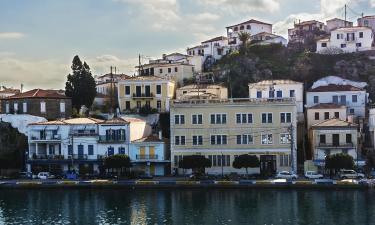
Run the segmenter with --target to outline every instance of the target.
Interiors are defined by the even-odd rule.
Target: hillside
[[[248,97],[248,88],[247,84],[250,82],[256,82],[265,79],[291,79],[305,83],[305,88],[309,88],[312,84],[316,80],[326,76],[333,75],[339,76],[356,81],[363,81],[369,84],[367,88],[371,99],[375,99],[375,52],[341,54],[337,55],[322,55],[308,52],[298,49],[287,48],[277,44],[266,46],[251,46],[239,52],[234,52],[224,57],[214,65],[213,71],[218,81],[226,83],[228,86],[229,95],[236,97]]]

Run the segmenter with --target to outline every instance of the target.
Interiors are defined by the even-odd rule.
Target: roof
[[[112,74],[113,77],[116,78],[122,79],[126,79],[130,78],[130,76],[125,74]],[[109,77],[110,79],[111,75],[110,73],[106,74],[100,76],[97,76],[96,79],[100,79],[102,78]]]
[[[180,88],[178,88],[178,90],[195,89],[211,89],[226,88],[226,87],[220,84],[221,85],[215,84],[190,84],[192,85],[187,85]]]
[[[80,118],[66,119],[51,121],[42,122],[38,123],[34,123],[31,125],[71,125],[88,124],[96,124],[104,122],[104,120],[97,119],[88,117],[89,118]]]
[[[316,23],[320,23],[324,24],[325,23],[315,20],[308,20],[310,21],[305,21],[298,23],[295,24],[295,26],[300,26],[312,24]]]
[[[370,19],[375,19],[375,15],[372,15],[368,16],[364,16],[363,18]],[[358,18],[361,19],[362,19],[362,18]]]
[[[347,23],[353,23],[353,22],[346,20],[346,21],[342,19],[338,18],[333,18],[328,20],[325,22],[337,20],[346,22]]]
[[[134,140],[133,142],[139,143],[148,142],[162,142],[162,140],[156,135],[149,135],[151,136],[141,138],[141,139]]]
[[[341,108],[345,108],[347,107],[343,105],[339,105],[334,103],[321,103],[319,104],[318,104],[308,108],[309,109],[334,109]]]
[[[70,98],[61,93],[63,91],[55,90],[48,90],[38,89],[34,89],[29,91],[21,93],[11,96],[7,97],[7,99],[14,99],[31,98],[35,98],[54,99],[65,99]]]
[[[356,87],[355,87],[351,85],[342,85],[330,84],[326,86],[320,86],[309,90],[309,92],[324,92],[341,91],[363,91],[363,89]]]
[[[347,121],[342,120],[335,118],[331,119],[329,119],[318,123],[313,125],[312,127],[314,128],[323,127],[356,127],[356,125]]]
[[[303,84],[300,82],[294,81],[292,80],[287,79],[283,80],[265,80],[255,83],[249,83],[249,87],[251,85],[272,85],[289,84]]]
[[[125,119],[117,117],[114,117],[114,118],[98,123],[101,124],[129,124],[130,122],[125,120]]]
[[[134,76],[132,77],[128,78],[130,79],[123,80],[123,82],[130,81],[171,81],[169,80],[168,79],[156,76]]]
[[[121,117],[121,118],[126,121],[131,123],[132,122],[145,122],[147,121],[138,118],[132,117],[128,117],[125,116]]]
[[[8,88],[4,88],[6,89],[0,90],[0,94],[3,93],[12,94],[16,94],[20,93],[20,90],[18,89]]]
[[[193,47],[188,47],[187,50],[188,50],[199,48],[203,48],[203,46],[202,45],[198,45]]]
[[[282,37],[282,36],[267,32],[262,32],[258,33],[254,35],[250,36],[252,37],[256,37],[259,36],[268,35],[274,37]]]
[[[162,57],[167,57],[175,55],[183,56],[187,57],[191,57],[188,55],[177,52],[172,53],[168,54],[167,54]]]
[[[229,38],[222,36],[218,36],[220,37],[216,37],[205,41],[201,42],[202,44],[205,43],[217,41],[226,40]]]
[[[260,24],[269,25],[273,26],[271,25],[273,24],[267,23],[253,19],[250,19],[250,20],[234,25],[229,26],[225,27],[228,28],[241,25],[251,23],[255,23]]]
[[[371,30],[371,28],[370,27],[362,26],[354,26],[352,27],[343,27],[332,30],[333,31],[339,31],[354,32],[360,30]]]

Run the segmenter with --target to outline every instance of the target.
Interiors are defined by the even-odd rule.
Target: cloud
[[[91,67],[93,74],[97,75],[109,73],[110,71],[110,66],[115,66],[117,70],[117,73],[124,73],[128,75],[133,75],[135,71],[135,67],[134,66],[138,64],[138,58],[121,59],[116,56],[108,54],[104,54],[93,58],[90,58],[86,60],[90,67]]]
[[[24,37],[25,35],[23,33],[17,32],[0,32],[0,40],[3,39],[20,39]]]
[[[280,4],[281,0],[200,0],[199,3],[202,4],[217,8],[223,11],[228,12],[228,11],[232,13],[245,12],[252,12],[257,11],[268,12],[272,12],[276,11],[280,9]]]
[[[375,7],[375,0],[370,0],[370,3],[371,7]]]

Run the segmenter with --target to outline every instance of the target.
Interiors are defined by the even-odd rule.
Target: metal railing
[[[50,141],[57,140],[61,140],[61,135],[48,135],[44,136],[41,136],[43,137],[37,136],[33,136],[32,135],[31,140],[37,141],[41,141],[45,140],[47,141],[52,140]]]
[[[240,98],[220,99],[195,99],[177,100],[173,101],[173,104],[210,104],[231,103],[238,104],[249,103],[257,104],[276,103],[291,103],[295,102],[295,98],[294,97],[290,98],[280,98],[274,97],[276,98]]]
[[[158,159],[158,155],[136,155],[136,159],[139,160],[153,160]]]
[[[318,145],[319,147],[328,148],[350,148],[354,147],[354,144],[352,143],[319,143]]]
[[[133,96],[133,98],[153,98],[154,96],[154,94],[152,93],[147,94],[145,93],[138,94],[134,93]]]
[[[126,137],[125,136],[119,137],[116,139],[111,138],[113,137],[108,137],[105,135],[100,135],[99,138],[98,142],[103,143],[124,143],[126,141]]]

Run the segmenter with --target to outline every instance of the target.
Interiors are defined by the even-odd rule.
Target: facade
[[[348,115],[353,115],[364,118],[366,112],[365,110],[367,102],[368,95],[365,89],[353,86],[349,84],[338,85],[336,84],[327,84],[327,85],[315,87],[310,89],[306,92],[306,107],[309,108],[316,105],[323,103],[334,103],[338,105],[342,105],[346,106]]]
[[[95,75],[96,89],[97,93],[99,93],[103,95],[109,96],[112,88],[115,92],[117,89],[117,85],[118,81],[130,78],[130,76],[123,74],[104,74],[106,75],[96,76]]]
[[[249,98],[260,99],[271,99],[290,98],[294,98],[297,106],[297,113],[303,113],[303,94],[304,92],[303,83],[290,80],[265,80],[255,83],[248,83],[249,89]]]
[[[334,18],[326,21],[327,25],[327,31],[330,32],[333,30],[338,29],[336,28],[349,27],[353,27],[353,22],[347,21],[346,21],[338,18]]]
[[[185,155],[202,155],[211,160],[212,168],[206,168],[207,174],[214,174],[245,173],[245,170],[234,169],[232,166],[233,161],[238,155],[245,154],[257,155],[260,160],[260,169],[250,169],[250,173],[259,173],[270,175],[282,170],[295,170],[297,164],[296,159],[297,152],[295,145],[291,146],[291,139],[296,144],[296,117],[297,111],[294,99],[286,98],[272,101],[267,99],[230,99],[174,101],[172,106],[170,115],[171,145],[171,166],[174,173],[182,174],[184,171],[179,169],[179,162]]]
[[[371,143],[374,148],[375,144],[375,108],[370,108],[369,111],[369,116],[368,123],[370,135]]]
[[[176,99],[178,100],[199,99],[227,99],[228,97],[228,92],[227,88],[221,85],[207,84],[191,84],[193,85],[188,85],[177,89],[176,92]]]
[[[375,15],[370,15],[372,16],[367,16],[361,17],[357,19],[358,26],[362,26],[369,27],[372,29],[373,33],[375,33]]]
[[[289,43],[304,43],[307,38],[314,38],[318,36],[322,33],[325,33],[326,29],[326,27],[324,23],[319,21],[313,20],[309,21],[306,21],[295,23],[293,28],[289,29],[288,30],[288,39]]]
[[[330,38],[321,39],[317,41],[317,52],[323,54],[351,53],[354,52],[371,50],[374,39],[374,35],[370,27],[356,27],[344,27],[335,29],[331,31]]]
[[[1,101],[2,112],[8,114],[28,114],[43,117],[49,120],[52,120],[62,118],[67,118],[71,117],[72,113],[72,107],[71,98],[65,96],[64,91],[54,90],[33,89],[33,90],[17,94],[6,98]]]
[[[158,112],[168,112],[170,107],[169,105],[169,101],[174,98],[175,88],[175,82],[167,79],[155,76],[137,76],[129,79],[118,81],[118,98],[120,110],[123,112],[139,111],[140,108],[146,106],[146,105],[153,109],[157,109]]]
[[[311,143],[313,160],[316,166],[323,166],[326,155],[341,153],[346,153],[352,156],[356,161],[358,154],[358,138],[357,125],[349,122],[338,119],[330,119],[319,123],[315,124],[311,127]]]
[[[7,88],[5,86],[1,87],[0,85],[0,114],[3,113],[2,110],[1,103],[2,99],[12,96],[16,94],[19,94],[20,92],[20,90],[19,89]]]
[[[80,171],[83,167],[87,168],[90,174],[99,174],[105,157],[117,154],[124,154],[128,155],[135,166],[146,164],[143,168],[151,174],[155,170],[150,170],[149,165],[156,162],[161,164],[165,161],[164,157],[160,157],[160,163],[156,158],[145,157],[138,151],[139,141],[151,134],[151,128],[146,122],[138,119],[127,119],[115,118],[106,121],[90,118],[77,118],[75,119],[61,120],[37,123],[28,125],[28,139],[29,147],[27,161],[27,167],[28,171],[50,171],[54,173],[61,173],[69,171]],[[154,152],[158,154],[163,143],[156,142],[151,144],[158,151]],[[136,146],[131,146],[134,141]],[[137,158],[138,154],[142,156]]]
[[[306,111],[307,117],[307,127],[308,131],[310,129],[312,125],[334,118],[339,119],[344,121],[347,120],[347,109],[345,105],[341,105],[333,103],[320,103],[309,108],[308,107]]]
[[[263,32],[272,33],[272,24],[267,23],[252,19],[235,25],[233,25],[226,27],[228,40],[231,47],[235,48],[240,45],[241,45],[241,42],[238,37],[241,32],[245,32],[249,34],[252,36]]]
[[[287,46],[287,41],[284,37],[270,33],[264,32],[262,32],[255,35],[251,36],[251,41],[252,41],[257,45],[265,45],[276,44],[280,44],[284,46]]]

